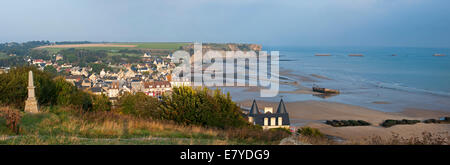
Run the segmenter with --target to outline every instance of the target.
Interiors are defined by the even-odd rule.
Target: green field
[[[6,59],[10,58],[6,53],[0,52],[0,61],[2,59]]]
[[[7,56],[5,53],[1,52],[0,53],[0,59],[6,58]]]
[[[136,49],[137,48],[146,49],[163,49],[176,50],[183,46],[191,44],[192,43],[184,42],[144,42],[140,43],[120,43],[118,44],[129,45],[137,45]]]
[[[176,50],[183,46],[191,44],[192,43],[184,43],[172,42],[174,43],[168,42],[144,42],[140,43],[136,42],[131,42],[129,43],[110,43],[108,44],[127,45],[136,45],[136,47],[76,47],[76,49],[98,50],[119,51],[117,50],[128,49],[159,49],[172,50]],[[70,47],[67,47],[63,48],[43,48],[52,52],[56,52],[60,50],[67,49],[71,48]]]
[[[188,45],[192,43],[170,42],[132,42],[126,43],[128,42],[124,42],[122,43],[112,43],[110,44],[127,45],[136,45],[136,47],[73,47],[76,49],[80,49],[96,51],[101,50],[107,51],[108,55],[111,56],[121,55],[124,53],[119,53],[120,50],[126,50],[124,49],[134,50],[138,49],[143,50],[147,50],[152,51],[153,55],[165,55],[169,53],[179,49],[182,46]],[[65,49],[69,49],[72,47],[63,47],[65,48],[57,47],[52,47],[48,48],[43,48],[43,49],[48,51],[50,55],[52,54],[56,54],[60,51]],[[126,55],[131,56],[142,56],[142,54],[135,54],[125,53]],[[0,53],[0,59],[3,57]],[[156,51],[156,53],[155,54],[152,50]],[[162,50],[162,54],[161,53]]]

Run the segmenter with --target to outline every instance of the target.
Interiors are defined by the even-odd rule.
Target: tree
[[[119,103],[120,107],[119,111],[122,113],[127,114],[132,114],[136,116],[146,117],[159,118],[160,118],[160,113],[159,109],[158,109],[161,103],[156,98],[148,96],[145,94],[141,92],[134,94],[126,94],[120,98]]]
[[[49,66],[45,66],[44,69],[45,72],[48,72],[54,75],[57,75],[57,71],[56,68],[55,68],[51,65],[47,65]]]
[[[103,94],[101,95],[92,95],[93,97],[92,110],[95,111],[110,111],[111,109],[111,105],[112,105],[110,101],[109,100],[108,96],[107,96]]]
[[[99,63],[90,63],[92,64],[88,64],[90,65],[88,66],[92,68],[92,72],[98,74],[104,69],[106,71],[111,71],[112,69],[110,67],[109,68],[107,64]]]
[[[24,103],[27,97],[28,76],[29,70],[33,71],[36,96],[40,105],[45,105],[52,104],[56,103],[56,91],[54,82],[52,80],[52,75],[46,72],[43,72],[32,66],[27,67],[20,67],[12,69],[6,74],[0,74],[0,102],[4,104],[11,105],[21,109],[24,107]]]
[[[19,67],[12,69],[7,74],[0,74],[0,103],[22,109],[24,108],[24,103],[27,98],[28,74],[30,70],[33,71],[35,90],[39,105],[46,105],[50,106],[55,105],[72,105],[76,107],[82,108],[87,111],[93,108],[91,95],[78,89],[62,77],[57,77],[53,80],[53,75],[47,72],[43,72],[32,66],[26,67]]]

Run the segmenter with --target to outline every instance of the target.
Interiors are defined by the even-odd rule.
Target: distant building
[[[167,79],[171,82],[170,83],[172,87],[187,86],[191,86],[191,82],[190,79],[186,78],[173,78],[170,76],[169,75]]]
[[[263,129],[280,128],[288,128],[288,130],[290,126],[289,115],[286,110],[286,107],[283,101],[283,99],[281,99],[276,112],[274,113],[272,107],[265,107],[263,113],[260,112],[257,105],[255,99],[253,102],[252,106],[248,115],[248,118],[249,122],[263,127]]]
[[[34,59],[33,62],[33,64],[38,65],[47,63],[43,60],[41,59]]]
[[[56,60],[55,58],[56,61],[63,60],[63,56],[59,54],[57,55],[56,56]]]
[[[143,92],[150,96],[161,96],[165,94],[165,93],[169,93],[172,91],[171,84],[167,81],[156,81],[152,82],[144,82],[143,85]]]
[[[86,79],[82,81],[81,86],[85,88],[89,88],[93,85],[92,84],[89,80],[90,79]]]
[[[150,53],[146,54],[148,53],[143,53],[145,54],[141,57],[145,60],[149,60],[147,59],[151,58],[151,54]]]
[[[101,87],[94,87],[89,89],[93,94],[98,95],[106,94],[106,91]]]
[[[118,81],[114,81],[116,82],[112,82],[110,88],[108,90],[108,97],[113,98],[117,98],[119,95],[120,82]]]
[[[65,80],[75,85],[75,82],[78,82],[82,80],[82,76],[78,75],[72,75],[70,76],[65,76]]]

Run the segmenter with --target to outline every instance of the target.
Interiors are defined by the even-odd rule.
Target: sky
[[[9,0],[0,2],[0,42],[21,42],[33,40],[68,41],[144,42],[211,42],[226,43],[230,42],[253,43],[275,46],[397,46],[420,47],[450,47],[450,0],[444,0],[145,0],[135,0],[131,1],[115,0]]]

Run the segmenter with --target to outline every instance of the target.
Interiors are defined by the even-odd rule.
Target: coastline
[[[450,124],[430,124],[420,123],[412,125],[397,125],[387,128],[381,127],[380,124],[385,120],[389,119],[400,120],[404,119],[415,120],[438,119],[446,116],[450,116],[450,111],[446,110],[427,108],[421,108],[413,105],[409,106],[402,106],[400,111],[396,110],[391,110],[390,106],[396,102],[387,98],[376,100],[365,100],[371,105],[385,107],[381,110],[358,104],[353,104],[339,100],[329,99],[326,97],[320,98],[320,93],[314,92],[309,86],[316,83],[337,81],[322,75],[302,73],[297,73],[292,70],[281,69],[280,76],[286,79],[280,79],[280,85],[291,86],[290,90],[280,90],[279,94],[291,97],[303,98],[298,100],[285,101],[286,107],[290,116],[291,127],[295,129],[306,126],[318,129],[327,135],[333,136],[344,139],[345,143],[360,142],[367,140],[373,137],[379,137],[383,139],[391,138],[395,134],[403,138],[421,137],[424,132],[443,135],[445,137],[449,136],[450,128]],[[363,120],[372,124],[369,126],[334,127],[325,124],[325,120]],[[269,106],[275,108],[278,106],[278,98],[270,100],[259,99],[256,97],[257,104],[260,109]],[[251,107],[253,99],[247,99],[235,101],[241,106],[246,107]],[[250,93],[252,92],[257,93],[262,87],[245,88],[242,92]]]
[[[442,134],[445,136],[449,136],[450,128],[450,124],[428,124],[420,123],[412,125],[397,125],[387,128],[379,126],[384,120],[391,119],[402,120],[400,119],[423,120],[431,118],[439,118],[445,116],[450,116],[449,112],[436,111],[432,110],[406,109],[401,112],[383,112],[358,106],[333,102],[321,101],[299,101],[297,102],[285,102],[288,111],[290,116],[291,127],[298,128],[305,126],[317,128],[325,134],[345,139],[347,143],[351,143],[353,141],[358,141],[358,142],[377,136],[384,138],[390,138],[393,134],[397,134],[401,137],[407,138],[420,136],[423,132],[427,132],[435,134]],[[334,127],[323,123],[327,120],[364,120],[372,124],[369,126]],[[278,102],[257,101],[258,106],[261,108],[268,106],[276,108],[278,106]],[[245,100],[237,103],[247,107],[251,106],[252,100]]]

